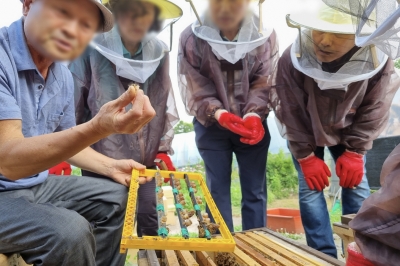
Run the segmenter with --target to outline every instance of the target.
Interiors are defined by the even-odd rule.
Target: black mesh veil
[[[399,2],[395,0],[323,0],[328,6],[351,15],[353,19],[354,26],[356,29],[356,46],[363,47],[373,44],[393,59],[400,58],[400,22],[398,19],[400,16]],[[367,27],[377,29],[370,33],[366,33],[362,31]]]
[[[354,46],[355,41],[353,21],[355,17],[339,11],[337,7],[334,9],[326,5],[321,1],[315,1],[319,6],[314,10],[299,12],[295,12],[287,16],[288,26],[299,29],[299,36],[291,47],[290,53],[293,65],[298,70],[308,76],[313,78],[321,90],[337,89],[346,91],[349,84],[362,80],[367,80],[374,76],[383,68],[387,61],[387,55],[373,45],[369,45],[361,48]],[[341,55],[342,56],[338,59],[328,63],[324,63],[319,60],[317,54],[319,50]],[[321,32],[327,32],[333,34],[336,40],[335,45],[329,46],[323,44],[318,36]],[[362,32],[373,33],[374,27],[368,27]]]

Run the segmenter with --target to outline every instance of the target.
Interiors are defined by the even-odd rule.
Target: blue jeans
[[[326,202],[323,192],[319,192],[315,190],[310,190],[305,180],[298,161],[293,156],[293,162],[298,173],[299,185],[299,197],[301,217],[305,232],[308,246],[320,251],[337,259],[337,250],[334,241],[330,218]],[[364,174],[362,181],[356,189],[342,189],[342,211],[343,215],[357,213],[361,206],[363,201],[371,194],[366,175]],[[335,162],[338,158],[345,150],[345,149],[342,145],[328,147],[328,148]],[[314,153],[318,158],[323,159],[324,155],[324,147],[318,147]],[[366,173],[365,167],[363,172]],[[335,169],[331,169],[331,171],[335,171]]]
[[[266,122],[264,123],[265,135],[263,139],[257,145],[248,145],[240,142],[240,136],[220,127],[217,123],[207,128],[194,119],[194,127],[196,135],[196,144],[206,167],[206,182],[212,196],[218,208],[230,231],[234,231],[231,200],[231,178],[233,154],[235,152],[239,167],[239,172],[242,196],[241,206],[242,220],[242,229],[247,230],[266,226],[266,165],[269,145],[270,143],[270,136]]]

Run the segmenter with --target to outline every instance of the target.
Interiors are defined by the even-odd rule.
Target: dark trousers
[[[242,215],[242,226],[243,230],[247,230],[266,226],[266,167],[268,150],[270,142],[270,136],[266,122],[264,124],[265,132],[265,136],[261,142],[255,145],[248,145],[240,142],[240,136],[225,129],[216,124],[206,128],[194,119],[194,127],[196,135],[196,144],[206,167],[206,182],[209,189],[218,208],[230,231],[234,231],[232,215],[231,198],[231,177],[233,153],[235,153],[239,167],[239,172],[242,195],[241,209]]]
[[[25,262],[39,266],[124,266],[126,254],[120,254],[120,245],[128,193],[128,189],[124,186],[110,180],[83,176],[54,176],[50,175],[45,182],[30,188],[11,191],[0,192],[0,253],[20,253]]]
[[[158,224],[156,208],[156,196],[155,192],[156,184],[154,178],[152,181],[140,186],[138,192],[138,198],[137,221],[137,233],[139,237],[144,235],[151,236],[158,236]],[[110,179],[109,178],[86,170],[82,170],[82,175],[87,176]]]

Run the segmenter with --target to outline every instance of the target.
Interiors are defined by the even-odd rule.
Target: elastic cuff
[[[299,162],[301,162],[306,160],[316,155],[314,153],[313,151],[311,154],[303,158],[299,159],[296,160]]]
[[[365,156],[364,155],[357,152],[346,149],[346,152],[356,155],[360,156],[361,157]]]
[[[217,112],[219,115],[219,116],[223,113],[227,113],[228,111],[224,109],[220,109],[216,110],[216,111],[214,115],[214,117],[217,121],[218,120],[216,116]]]
[[[245,119],[248,117],[256,116],[257,117],[261,119],[261,117],[256,113],[248,113],[242,118]]]

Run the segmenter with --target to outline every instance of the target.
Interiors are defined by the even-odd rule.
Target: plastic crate
[[[202,176],[197,173],[188,173],[167,171],[147,170],[141,171],[133,170],[132,175],[124,224],[121,242],[120,253],[126,253],[128,249],[143,249],[166,250],[180,250],[203,251],[228,252],[233,252],[235,248],[235,242],[228,228],[214,202]],[[157,175],[163,178],[170,178],[172,173],[174,179],[179,180],[185,180],[186,175],[190,181],[196,181],[204,196],[205,201],[216,224],[219,224],[219,230],[222,238],[194,238],[159,236],[151,236],[137,237],[135,226],[136,222],[137,194],[139,186],[138,181],[139,176],[154,177]],[[176,205],[181,205],[177,203]]]

